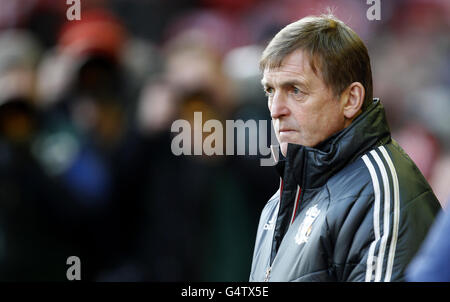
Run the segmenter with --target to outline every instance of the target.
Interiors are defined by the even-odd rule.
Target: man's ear
[[[342,105],[344,115],[346,119],[352,120],[361,113],[361,109],[364,101],[365,94],[365,90],[362,84],[358,82],[352,82],[347,88],[341,96]]]

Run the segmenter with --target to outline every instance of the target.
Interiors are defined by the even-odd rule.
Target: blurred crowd
[[[35,0],[0,0],[0,280],[66,280],[66,259],[73,255],[80,257],[83,281],[247,281],[260,211],[278,187],[279,179],[273,167],[260,167],[259,156],[174,156],[171,151],[171,123],[178,118],[192,121],[194,112],[202,112],[204,120],[270,120],[265,98],[260,84],[259,57],[267,42],[285,25],[304,16],[325,12],[325,7],[333,7],[335,15],[355,29],[368,46],[374,78],[374,96],[380,98],[386,109],[393,136],[417,164],[444,207],[450,198],[450,2],[443,0],[382,1],[381,21],[370,21],[366,19],[367,4],[363,1],[352,1],[187,0],[175,1],[151,0],[81,0],[81,20],[67,21],[67,1]]]

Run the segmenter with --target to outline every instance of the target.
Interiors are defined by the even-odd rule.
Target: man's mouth
[[[290,136],[296,132],[296,131],[292,129],[284,128],[279,130],[279,135],[280,143],[282,142],[286,142],[291,139],[292,139],[292,136]]]
[[[293,129],[285,128],[279,130],[280,134],[282,132],[295,131]]]
[[[284,134],[282,133],[287,134],[293,132],[295,132],[295,130],[287,128],[282,128],[284,129],[280,129],[279,132],[280,134]]]

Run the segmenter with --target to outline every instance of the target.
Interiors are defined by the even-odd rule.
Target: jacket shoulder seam
[[[426,190],[420,193],[416,196],[415,197],[408,200],[402,203],[405,205],[405,206],[401,208],[401,210],[405,210],[410,207],[413,203],[423,195],[424,195],[428,193],[434,194],[432,193],[434,192],[430,189],[426,189]]]

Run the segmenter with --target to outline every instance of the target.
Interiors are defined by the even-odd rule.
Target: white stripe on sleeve
[[[381,239],[379,251],[377,259],[377,265],[375,275],[375,282],[381,281],[381,277],[383,268],[384,257],[387,241],[389,235],[390,221],[390,194],[389,179],[386,170],[382,161],[378,154],[374,149],[369,153],[371,153],[379,167],[382,176],[384,189],[384,202],[383,225],[383,235]]]
[[[399,223],[400,202],[399,189],[398,179],[395,167],[388,153],[385,148],[381,145],[380,149],[388,164],[393,179],[394,193],[394,205],[393,228],[393,232],[390,246],[385,278],[384,282],[389,282],[391,277],[394,259],[395,257],[395,252],[398,235]]]
[[[375,240],[371,244],[369,250],[367,261],[367,264],[365,281],[368,282],[372,281],[374,258],[375,249],[376,245],[380,238],[379,220],[380,202],[380,186],[377,175],[373,166],[370,160],[366,154],[362,158],[368,169],[372,180],[375,200],[374,203],[373,219],[374,227]]]

